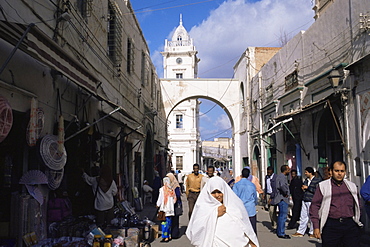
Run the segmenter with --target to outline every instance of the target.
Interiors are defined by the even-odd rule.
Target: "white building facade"
[[[180,104],[172,106],[172,110],[167,117],[168,147],[170,151],[172,159],[172,168],[176,170],[181,170],[185,172],[191,172],[193,164],[200,164],[200,146],[199,119],[199,104],[198,99],[194,98],[184,99]],[[193,41],[184,27],[182,23],[182,18],[180,15],[180,24],[176,29],[170,41],[166,40],[165,43],[164,52],[162,52],[164,69],[164,79],[170,79],[179,80],[196,78],[199,59],[197,57],[197,51],[194,46]]]

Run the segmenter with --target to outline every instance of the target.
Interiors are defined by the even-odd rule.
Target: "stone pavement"
[[[316,239],[311,239],[306,235],[302,237],[287,239],[281,239],[271,232],[271,224],[269,220],[268,212],[264,210],[262,206],[257,206],[258,213],[257,214],[257,231],[259,242],[261,247],[320,247],[322,246],[321,242]],[[186,229],[188,222],[188,218],[187,214],[188,210],[186,197],[184,193],[182,197],[183,205],[184,215],[180,216],[180,231],[182,235],[180,239],[175,239],[167,243],[160,243],[161,238],[160,236],[151,243],[152,247],[164,246],[173,247],[191,247],[190,241],[188,239],[185,234]],[[141,217],[146,216],[151,220],[155,219],[156,210],[155,205],[151,204],[146,204],[143,211],[138,213]],[[369,233],[364,233],[362,237],[361,246],[359,247],[370,247],[370,237]],[[295,233],[295,230],[286,230],[286,234],[291,235]],[[160,223],[155,221],[158,225]]]

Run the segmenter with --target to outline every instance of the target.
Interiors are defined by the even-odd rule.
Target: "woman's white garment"
[[[200,247],[208,247],[212,246],[216,247],[239,247],[248,246],[249,239],[257,246],[259,246],[258,240],[249,220],[249,217],[243,203],[240,199],[231,189],[223,179],[219,177],[212,177],[205,185],[200,194],[195,205],[186,233],[187,236],[193,245]],[[218,207],[222,205],[221,203],[214,198],[210,193],[217,189],[223,193],[223,204],[226,208],[226,212],[222,217],[217,217],[218,213]]]
[[[159,191],[159,196],[157,202],[157,206],[159,207],[159,211],[161,211],[165,212],[165,215],[168,216],[173,216],[175,215],[174,210],[174,198],[170,196],[169,196],[166,205],[164,202],[164,190],[162,186]]]
[[[96,210],[103,211],[111,209],[114,205],[114,197],[117,193],[117,187],[115,181],[113,180],[110,187],[108,191],[104,193],[98,185],[97,177],[91,177],[89,176],[85,173],[83,173],[83,177],[86,183],[92,186],[92,190],[94,194],[97,193],[96,196],[95,203],[94,201],[94,206]],[[97,186],[99,188],[98,189],[96,193]]]

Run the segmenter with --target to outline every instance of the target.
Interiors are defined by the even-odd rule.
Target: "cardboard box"
[[[154,239],[158,238],[159,236],[159,225],[153,225],[152,228],[152,235]]]

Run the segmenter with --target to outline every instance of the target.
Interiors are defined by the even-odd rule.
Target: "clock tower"
[[[172,37],[172,41],[165,40],[164,52],[160,52],[163,56],[164,78],[192,79],[197,77],[198,63],[201,60],[197,58],[197,51],[194,46],[193,41],[184,27],[182,23],[182,17],[180,14],[180,24],[176,29]]]
[[[172,155],[172,169],[181,170],[186,173],[191,173],[193,164],[201,162],[201,145],[199,129],[199,100],[194,98],[185,100],[176,106],[171,112],[168,117],[168,147],[171,151]],[[181,80],[184,87],[187,80],[193,80],[197,78],[197,72],[199,59],[197,57],[197,52],[188,33],[182,24],[182,17],[180,14],[180,23],[173,35],[171,41],[165,40],[164,52],[160,52],[163,56],[164,76],[163,83],[172,82],[178,82]],[[181,91],[180,86],[178,91]]]

